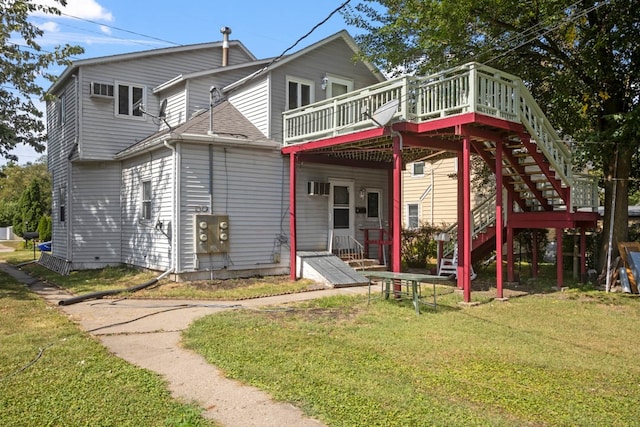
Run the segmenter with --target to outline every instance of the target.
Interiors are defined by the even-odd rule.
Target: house
[[[173,273],[174,279],[211,278],[284,273],[290,272],[289,187],[289,162],[281,152],[283,136],[283,112],[383,82],[386,78],[370,64],[353,60],[358,47],[345,30],[291,55],[257,60],[240,41],[229,40],[230,29],[222,27],[223,41],[168,48],[76,61],[65,70],[49,91],[56,99],[46,105],[49,137],[48,164],[53,178],[52,257],[65,263],[64,270],[95,268],[124,264]],[[299,190],[304,197],[297,207],[301,220],[296,244],[300,251],[326,251],[334,225],[336,234],[359,239],[367,225],[378,227],[385,208],[381,196],[388,193],[386,176],[348,167],[317,164],[308,166],[298,176]],[[369,213],[354,208],[370,204]]]

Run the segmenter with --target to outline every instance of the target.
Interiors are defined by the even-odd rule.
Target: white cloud
[[[77,18],[101,21],[112,22],[114,19],[112,13],[94,0],[67,0],[67,5],[63,7],[57,2],[53,0],[38,0],[37,3],[55,7],[62,12]],[[51,15],[46,15],[50,18],[51,18]],[[35,14],[39,16],[43,14]]]
[[[103,25],[102,26],[101,24],[100,29],[104,34],[111,35],[112,33],[112,32],[111,28]]]
[[[39,28],[46,32],[59,32],[60,29],[58,24],[52,21],[48,21],[38,25]]]

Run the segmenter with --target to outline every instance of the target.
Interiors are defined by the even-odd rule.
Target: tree
[[[523,79],[553,124],[565,135],[571,135],[579,141],[571,149],[575,154],[574,163],[580,165],[588,162],[601,172],[605,210],[600,267],[604,266],[611,217],[613,211],[613,251],[617,252],[617,242],[627,240],[628,185],[639,172],[631,166],[639,162],[640,122],[640,13],[635,0],[539,0],[532,2],[513,0],[365,0],[345,12],[346,21],[367,31],[356,38],[365,57],[384,69],[397,73],[411,72],[425,74],[471,61],[481,62],[512,73]]]
[[[48,215],[43,215],[40,219],[38,223],[37,231],[39,234],[39,240],[46,241],[50,241],[52,237],[52,218]]]
[[[26,190],[22,194],[19,201],[17,216],[14,220],[14,232],[18,235],[22,235],[28,231],[36,231],[38,227],[41,218],[50,211],[50,206],[45,203],[44,191],[41,179],[34,179]]]
[[[35,105],[34,100],[43,97],[47,98],[42,87],[37,84],[37,78],[43,76],[53,82],[55,77],[46,71],[51,65],[69,65],[68,57],[84,52],[81,47],[68,45],[56,47],[53,52],[44,52],[36,40],[43,35],[43,31],[29,21],[29,16],[36,12],[59,15],[59,11],[54,7],[46,6],[27,0],[4,0],[0,4],[0,86],[0,155],[10,160],[17,161],[17,157],[10,152],[18,143],[33,147],[38,153],[45,150],[45,127],[42,120],[43,114]],[[62,5],[66,4],[66,0],[55,0]]]
[[[0,167],[0,227],[16,225],[22,221],[19,209],[20,198],[25,190],[30,187],[31,182],[36,179],[40,181],[42,205],[47,207],[45,211],[49,216],[51,212],[52,193],[51,188],[51,178],[47,170],[46,157],[42,156],[38,161],[21,166],[11,162]]]

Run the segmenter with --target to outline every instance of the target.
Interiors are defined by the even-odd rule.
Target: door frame
[[[328,209],[328,228],[330,239],[332,240],[334,236],[349,236],[355,239],[356,232],[355,227],[355,181],[348,179],[330,178],[329,181],[330,185],[330,189]],[[348,208],[349,214],[349,228],[341,229],[334,229],[334,186],[344,187],[347,187],[349,195],[349,204]]]

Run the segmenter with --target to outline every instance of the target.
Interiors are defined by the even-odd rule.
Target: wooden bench
[[[371,296],[371,289],[372,279],[381,279],[383,282],[383,288],[382,292],[386,300],[392,294],[397,297],[404,295],[411,296],[416,313],[420,315],[420,310],[419,305],[422,301],[421,290],[421,283],[427,283],[432,284],[433,303],[425,303],[432,305],[436,311],[437,307],[437,302],[436,283],[448,281],[447,277],[432,275],[412,273],[406,273],[382,271],[372,271],[361,273],[369,279],[369,288],[368,297],[370,302]],[[391,288],[392,284],[399,288],[392,291]],[[405,286],[405,290],[401,289]]]

